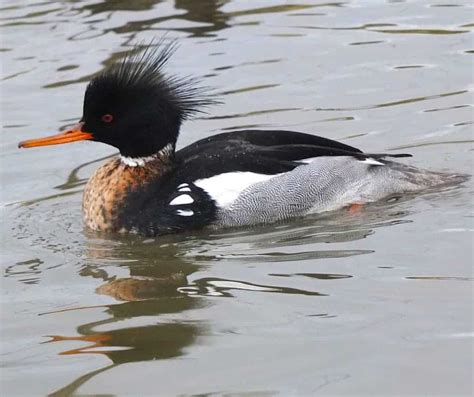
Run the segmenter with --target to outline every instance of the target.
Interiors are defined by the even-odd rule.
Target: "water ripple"
[[[394,101],[377,104],[353,107],[339,108],[315,108],[310,110],[323,111],[349,111],[362,110],[375,109],[403,105],[418,102],[436,99],[452,96],[464,94],[470,91],[468,90],[460,90],[456,91],[438,94],[426,96],[410,98]]]
[[[313,291],[309,291],[300,289],[267,285],[257,284],[234,280],[230,280],[215,278],[204,278],[195,280],[188,287],[180,287],[178,290],[182,293],[190,295],[216,296],[223,297],[230,297],[234,296],[228,291],[239,290],[255,292],[277,293],[286,294],[294,294],[312,296],[326,296],[328,295]]]

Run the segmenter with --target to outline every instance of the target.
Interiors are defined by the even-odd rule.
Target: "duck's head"
[[[52,136],[20,142],[18,146],[23,148],[59,144],[83,140],[102,142],[118,148],[122,156],[137,158],[153,155],[165,148],[174,150],[182,121],[197,112],[204,106],[214,103],[194,83],[193,79],[183,79],[164,75],[162,69],[176,48],[174,41],[165,45],[161,41],[155,45],[150,45],[142,52],[137,53],[138,48],[134,49],[122,62],[107,69],[93,78],[87,87],[84,98],[83,115],[79,123],[65,132]]]

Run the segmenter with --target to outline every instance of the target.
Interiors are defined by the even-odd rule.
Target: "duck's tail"
[[[442,172],[428,170],[397,162],[384,160],[384,165],[388,168],[395,178],[400,180],[400,182],[405,184],[410,190],[416,191],[424,188],[428,188],[438,186],[443,186],[456,185],[467,181],[470,177],[470,175],[458,173]]]

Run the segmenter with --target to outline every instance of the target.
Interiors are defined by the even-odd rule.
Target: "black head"
[[[193,80],[166,76],[162,69],[176,48],[175,42],[164,44],[162,40],[156,44],[150,44],[143,52],[136,48],[119,64],[113,66],[96,76],[87,87],[84,100],[82,131],[87,131],[93,135],[93,140],[112,145],[119,149],[122,155],[132,157],[140,157],[154,154],[170,143],[174,149],[182,121],[200,110],[200,108],[213,102],[204,96],[202,90],[196,87]]]
[[[205,94],[203,89],[196,86],[193,79],[168,76],[163,73],[163,68],[176,48],[176,42],[165,43],[162,39],[156,43],[136,47],[121,62],[110,67],[94,77],[87,87],[84,100],[83,115],[80,123],[70,130],[55,136],[21,142],[19,147],[30,147],[64,143],[86,139],[105,143],[118,148],[121,154],[128,157],[142,157],[155,154],[169,144],[174,149],[182,121],[196,113],[204,106],[216,103]]]

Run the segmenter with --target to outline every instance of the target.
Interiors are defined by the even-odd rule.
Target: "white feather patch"
[[[194,215],[194,212],[191,210],[177,210],[177,214],[181,216],[190,216]]]
[[[168,157],[173,153],[174,147],[172,144],[169,144],[164,147],[157,153],[153,155],[141,157],[134,157],[120,156],[121,162],[126,165],[130,167],[144,166],[147,162],[155,160],[161,157]]]
[[[313,158],[309,158],[298,160],[296,161],[300,163],[308,164],[312,163],[317,157],[311,157]]]
[[[126,165],[130,167],[144,166],[147,162],[148,162],[153,160],[157,158],[153,155],[154,156],[139,157],[135,158],[123,156],[120,156],[121,162]]]
[[[366,164],[383,166],[385,164],[381,162],[372,158],[367,158],[363,160],[357,160],[361,163],[365,163]],[[299,163],[308,164],[312,163],[314,160],[318,158],[319,157],[312,157],[314,158],[310,158],[299,160],[298,161]]]
[[[191,192],[191,189],[190,189],[188,184],[187,183],[183,183],[181,184],[177,187],[177,188],[179,192]]]
[[[359,160],[359,162],[372,165],[377,165],[381,166],[385,165],[383,163],[376,160],[372,158],[367,158],[363,160]]]
[[[172,205],[177,205],[190,204],[194,202],[193,198],[190,196],[186,194],[182,194],[173,199],[169,204]]]
[[[208,178],[196,180],[194,184],[207,192],[214,201],[221,207],[228,207],[236,200],[240,193],[249,187],[259,182],[266,181],[278,175],[268,175],[249,172],[231,172],[221,174]]]

